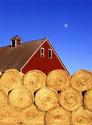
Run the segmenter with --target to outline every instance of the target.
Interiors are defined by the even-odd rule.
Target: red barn
[[[68,71],[59,57],[56,52],[47,38],[37,40],[26,42],[20,42],[22,41],[20,37],[16,35],[16,36],[11,39],[12,42],[11,45],[2,47],[0,47],[0,71],[2,72],[7,69],[13,68],[17,68],[15,69],[22,71],[24,73],[25,73],[30,70],[37,69],[41,70],[42,71],[47,74],[51,71],[58,68],[61,69],[62,69],[68,72]]]

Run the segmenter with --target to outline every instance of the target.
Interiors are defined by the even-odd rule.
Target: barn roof
[[[2,72],[7,69],[14,68],[18,69],[19,71],[21,68],[26,62],[34,53],[46,38],[43,39],[35,40],[34,41],[24,42],[19,45],[16,47],[12,47],[9,45],[10,46],[0,47],[0,71]]]

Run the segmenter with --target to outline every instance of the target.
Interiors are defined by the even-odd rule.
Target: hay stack
[[[82,92],[92,88],[92,73],[86,70],[81,70],[77,71],[72,77],[71,80],[71,86],[75,89]]]
[[[58,96],[57,92],[53,89],[46,87],[44,88],[43,88],[38,91],[37,92],[35,96],[35,103],[39,109],[39,110],[43,111],[47,111],[55,107],[59,104]]]
[[[9,92],[13,89],[21,85],[22,85],[23,76],[24,74],[15,69],[9,69],[11,70],[6,70],[3,74],[0,79],[0,88],[8,95]]]
[[[90,90],[89,90],[85,93],[84,98],[84,104],[85,108],[86,108],[91,111],[92,111],[92,89]]]
[[[17,110],[16,110],[11,106],[7,105],[0,108],[0,125],[8,125],[8,124],[12,125],[19,124],[20,121],[19,116]]]
[[[72,77],[64,71],[60,69],[57,69],[52,71],[46,76],[42,71],[36,70],[32,70],[25,74],[25,75],[15,69],[9,69],[11,70],[7,70],[3,73],[0,73],[0,125],[92,125],[92,78],[92,74],[90,71],[82,70],[76,72]]]
[[[72,113],[72,125],[92,125],[92,112],[88,111],[89,110],[82,108],[84,107],[80,107],[79,109],[73,112]]]
[[[82,93],[81,93],[77,91],[72,88],[68,88],[67,90],[63,91],[62,90],[59,94],[59,98],[61,106],[65,109],[69,111],[73,111],[77,109],[81,106],[82,106],[83,100]]]
[[[10,104],[17,108],[23,109],[29,107],[31,104],[32,106],[33,101],[33,97],[31,93],[31,91],[29,91],[25,86],[21,86],[17,88],[15,88],[10,92],[9,97],[9,104]]]
[[[23,124],[34,125],[45,125],[45,119],[44,121],[45,117],[45,112],[43,112],[39,111],[35,105],[33,103],[33,105],[25,109],[20,112],[20,118]]]
[[[47,77],[47,86],[52,88],[56,90],[57,91],[63,90],[67,89],[70,85],[70,75],[65,72],[66,71],[59,69],[55,69],[57,70],[54,70],[50,72],[49,73]]]
[[[33,92],[37,91],[37,90],[46,86],[46,76],[42,71],[38,70],[32,70],[30,71],[25,74],[23,82],[26,87],[32,91],[33,89]]]
[[[65,110],[60,106],[59,106],[55,107],[56,108],[49,110],[46,114],[46,118],[45,116],[46,121],[46,125],[70,125],[70,123],[71,113]]]
[[[8,104],[8,98],[2,90],[0,90],[0,107],[4,106]]]

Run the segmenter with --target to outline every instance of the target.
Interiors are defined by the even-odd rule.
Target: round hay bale
[[[81,106],[82,106],[83,96],[82,98],[82,93],[81,93],[77,91],[72,88],[68,88],[67,90],[63,91],[62,90],[59,94],[59,98],[61,106],[65,109],[69,111],[73,111],[77,109]]]
[[[22,109],[29,107],[31,104],[32,106],[33,101],[33,97],[31,91],[24,87],[25,86],[21,86],[17,88],[15,88],[10,92],[9,97],[9,104],[10,104],[17,108]]]
[[[0,87],[8,96],[9,91],[10,91],[16,87],[20,86],[21,85],[22,85],[23,74],[17,70],[15,69],[9,69],[11,70],[6,70],[3,74],[0,79]]]
[[[46,86],[46,76],[42,71],[38,70],[31,70],[25,74],[24,78],[23,82],[24,80],[24,84],[28,89],[33,90],[33,92],[37,91],[37,90]]]
[[[92,111],[92,100],[91,102],[92,98],[92,90],[89,90],[85,93],[84,98],[84,105],[88,110]]]
[[[72,113],[72,125],[92,125],[92,112],[89,111],[85,109],[82,108],[84,107],[80,107],[79,109],[73,112]]]
[[[12,72],[18,76],[21,81],[23,80],[24,74],[16,69],[7,69],[9,70],[5,70],[4,74],[6,72]]]
[[[57,107],[53,109],[48,111],[46,114],[46,119],[45,117],[46,121],[46,125],[70,125],[70,119],[71,113],[65,110],[60,106],[57,106]]]
[[[75,89],[79,91],[83,91],[82,92],[87,90],[91,88],[92,88],[92,73],[88,71],[84,70],[80,70],[78,71],[72,76],[71,81],[71,86]]]
[[[0,91],[0,107],[4,106],[8,104],[8,99],[5,93],[1,90]]]
[[[55,107],[59,104],[58,96],[57,92],[53,89],[46,87],[45,87],[41,89],[36,92],[35,99],[35,103],[39,109],[43,111],[47,111]]]
[[[7,105],[0,108],[0,125],[14,125],[19,123],[19,117],[18,113],[14,108],[9,106],[10,105]]]
[[[70,85],[70,75],[65,72],[66,71],[59,69],[55,69],[57,70],[54,70],[50,72],[49,73],[47,77],[47,86],[53,88],[57,91],[63,90],[67,89]]]
[[[34,105],[30,106],[30,107],[25,109],[20,112],[20,116],[21,122],[22,124],[31,125],[45,125],[45,119],[44,121],[45,113],[40,111],[39,111],[35,105]]]

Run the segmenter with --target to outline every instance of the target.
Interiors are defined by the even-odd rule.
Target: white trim
[[[47,41],[50,46],[53,50],[53,51],[58,59],[61,64],[62,62],[63,67],[68,74],[69,74],[69,73],[61,59],[60,59],[58,55],[54,49],[51,43],[49,42],[51,41]]]
[[[48,49],[48,59],[52,59],[52,49]],[[49,51],[51,54],[51,58],[49,55]]]
[[[22,73],[22,70],[25,66],[30,60],[37,52],[40,48],[48,39],[46,38],[38,48],[34,53],[27,61],[22,67],[20,70]]]
[[[40,50],[40,57],[43,58],[45,57],[45,48],[41,47]],[[43,54],[42,51],[41,50],[43,50]]]
[[[20,70],[22,73],[22,70],[25,66],[36,53],[45,42],[47,41],[49,45],[52,49],[59,61],[63,66],[63,67],[68,74],[69,74],[69,73],[62,61],[57,54],[49,40],[46,38],[43,42],[34,53],[28,60],[22,67]]]
[[[17,47],[18,43],[16,42],[18,42],[15,38],[15,46],[13,47]]]

